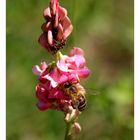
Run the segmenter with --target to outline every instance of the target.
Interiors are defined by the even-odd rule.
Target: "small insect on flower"
[[[58,50],[59,50],[63,48],[66,44],[66,41],[60,41],[62,42],[54,40],[54,42],[51,46],[51,48],[50,48],[54,55]]]
[[[84,88],[78,83],[74,84],[76,83],[66,82],[62,84],[61,87],[63,91],[66,95],[71,97],[72,101],[72,104],[73,108],[79,110],[81,113],[86,107],[86,103],[87,105],[86,101],[85,94],[86,93]]]

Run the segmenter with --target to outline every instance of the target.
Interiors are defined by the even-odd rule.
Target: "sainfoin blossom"
[[[38,105],[39,109],[43,110],[48,109],[63,109],[59,106],[63,106],[62,103],[70,104],[70,98],[64,94],[60,87],[60,85],[66,82],[74,83],[78,83],[79,82],[81,78],[86,78],[89,74],[90,73],[89,69],[85,66],[86,62],[84,56],[83,50],[79,48],[73,48],[70,52],[68,56],[66,55],[61,55],[55,66],[54,65],[53,63],[48,65],[47,66],[46,62],[41,62],[41,65],[39,66],[37,65],[32,68],[34,69],[32,69],[35,74],[38,75],[39,81],[40,82],[36,87],[36,94],[39,101]],[[57,107],[54,106],[57,104]],[[63,103],[62,101],[63,99]]]
[[[57,62],[55,68],[54,65],[48,65],[48,68],[47,65],[45,62],[42,62],[40,67],[38,66],[37,65],[33,67],[33,72],[38,75],[39,75],[39,79],[42,83],[48,80],[51,82],[52,87],[55,87],[67,81],[74,83],[79,82],[80,78],[81,79],[87,78],[90,73],[90,71],[86,66],[86,62],[84,56],[83,50],[79,48],[73,48],[70,52],[68,56],[66,55],[61,55],[58,61]],[[44,69],[41,68],[44,67]]]
[[[66,106],[71,105],[71,101],[69,97],[65,95],[64,94],[59,88],[54,88],[51,86],[49,81],[48,80],[45,84],[39,83],[36,87],[36,97],[37,97],[39,101],[38,100],[37,106],[39,109],[43,111],[44,110],[51,109],[55,109],[59,110],[64,111],[65,107]]]
[[[42,46],[50,52],[54,53],[64,46],[68,37],[72,31],[73,29],[73,27],[70,20],[67,15],[67,10],[59,5],[58,0],[51,0],[50,5],[50,6],[45,9],[43,14],[44,16],[46,21],[42,26],[43,33],[41,35],[39,39],[39,42],[41,45]]]
[[[40,65],[36,65],[31,68],[33,72],[38,78],[38,82],[35,89],[36,91],[36,96],[38,101],[36,106],[42,111],[50,109],[61,111],[65,114],[65,121],[68,125],[67,127],[68,131],[66,131],[65,140],[69,139],[80,132],[81,130],[80,124],[76,121],[79,115],[85,108],[86,104],[85,90],[84,87],[80,84],[81,80],[85,79],[89,76],[90,72],[86,65],[86,60],[84,55],[84,51],[80,48],[75,47],[71,49],[69,55],[63,55],[59,50],[65,46],[66,46],[66,42],[73,29],[71,22],[67,14],[67,10],[59,5],[58,0],[50,0],[50,6],[45,9],[43,14],[45,19],[45,23],[41,27],[43,32],[40,36],[38,40],[42,47],[44,47],[48,52],[54,56],[54,61],[48,64],[44,61],[41,62]],[[74,131],[72,132],[72,128]]]
[[[88,76],[90,72],[88,68],[85,66],[86,62],[84,57],[84,53],[82,49],[78,48],[73,48],[70,52],[68,56],[65,55],[61,57],[59,61],[57,62],[57,66],[60,71],[64,73],[68,73],[70,76],[70,74],[76,77],[77,77],[77,82],[80,78],[84,78],[83,79],[87,77]]]

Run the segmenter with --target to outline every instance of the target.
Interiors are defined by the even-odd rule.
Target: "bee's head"
[[[64,88],[68,88],[72,86],[72,83],[68,82],[66,82],[63,84]]]

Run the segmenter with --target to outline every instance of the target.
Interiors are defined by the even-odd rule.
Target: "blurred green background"
[[[92,72],[89,78],[81,83],[87,88],[88,107],[79,118],[79,121],[82,127],[82,132],[78,135],[77,140],[133,140],[133,61],[133,0],[60,0],[60,4],[68,10],[68,13],[74,26],[74,29],[67,43],[67,46],[61,51],[67,55],[72,46],[80,47],[84,49],[88,67],[90,68]],[[32,66],[40,63],[41,60],[51,61],[52,57],[38,44],[38,38],[42,31],[40,30],[41,25],[44,21],[42,14],[45,7],[49,5],[49,0],[7,0],[7,49],[6,47],[7,55],[7,63],[6,61],[7,69],[7,140],[63,140],[65,131],[65,126],[63,113],[51,110],[44,112],[39,111],[36,107],[35,87],[37,83],[37,77],[32,72]]]

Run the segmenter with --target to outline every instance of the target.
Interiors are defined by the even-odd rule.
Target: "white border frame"
[[[5,81],[6,77],[6,41],[5,37],[6,33],[6,2],[5,0],[1,0],[0,3],[0,140],[6,140],[6,79]]]
[[[135,83],[134,87],[135,91],[134,100],[134,104],[135,108],[134,117],[135,128],[134,135],[134,139],[136,140],[140,140],[140,0],[135,0],[134,7],[135,17],[134,22],[135,28],[134,32],[135,30],[135,38],[134,42],[135,46],[134,53],[134,61],[135,59],[134,64],[135,62],[134,69],[134,85]]]

